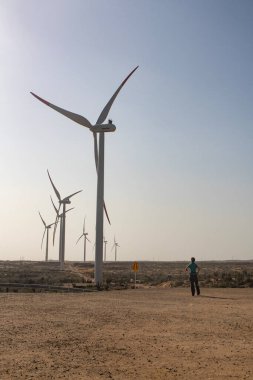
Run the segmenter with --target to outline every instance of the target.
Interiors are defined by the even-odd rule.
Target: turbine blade
[[[102,124],[105,120],[107,117],[111,107],[118,94],[124,85],[131,76],[137,69],[140,66],[138,66],[134,68],[130,73],[123,81],[118,88],[111,98],[102,111],[96,123],[97,124]]]
[[[83,230],[83,235],[85,232],[85,219],[84,217]]]
[[[107,219],[109,224],[111,225],[111,224],[107,210],[105,203],[104,201],[104,207],[103,205],[106,216]]]
[[[65,214],[66,213],[74,209],[74,208],[74,207],[67,210],[66,210]]]
[[[54,224],[53,239],[53,244],[54,246],[56,231],[59,220],[59,211],[56,207],[51,196],[50,197],[51,201],[53,206],[56,213],[56,219]]]
[[[39,211],[39,213],[40,217],[46,229],[46,224],[41,215]]]
[[[76,246],[77,244],[84,235],[82,234],[78,239],[76,243]]]
[[[44,237],[46,232],[46,226],[45,228],[42,239],[41,245],[41,249],[42,249]]]
[[[84,117],[78,114],[68,111],[53,104],[48,102],[32,92],[30,92],[33,96],[51,108],[55,110],[68,118],[81,125],[90,129],[92,126],[92,124]]]
[[[89,240],[90,244],[92,242],[86,237],[85,237],[88,242]]]
[[[59,221],[59,219],[58,214],[56,218],[55,225],[53,235],[53,244],[54,246],[56,232]]]
[[[115,243],[112,247],[111,251],[114,249],[115,245]]]
[[[78,191],[64,198],[62,201],[63,202],[69,199],[75,195],[83,191],[84,190],[79,190],[81,191]]]
[[[61,200],[61,199],[60,195],[53,182],[50,175],[48,169],[47,171],[48,175],[53,188],[57,197],[60,202]]]
[[[57,215],[58,217],[59,215],[58,214],[58,210],[55,205],[51,196],[50,196],[52,204],[54,208]]]

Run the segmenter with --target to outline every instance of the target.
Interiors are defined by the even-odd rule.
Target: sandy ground
[[[5,293],[0,294],[0,316],[1,320],[0,335],[0,379],[92,379],[150,379],[196,379],[200,380],[217,379],[253,379],[253,289],[202,289],[203,296],[191,297],[189,289],[143,289],[76,294],[27,294]]]

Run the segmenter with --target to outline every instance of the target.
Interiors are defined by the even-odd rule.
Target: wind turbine
[[[112,248],[112,251],[114,247],[115,251],[115,261],[117,261],[117,247],[120,247],[118,243],[117,244],[116,240],[114,236],[114,244]]]
[[[108,241],[105,240],[105,236],[104,238],[104,263],[106,260],[106,246],[108,242]]]
[[[52,204],[55,210],[56,214],[56,219],[54,231],[53,238],[53,243],[54,245],[56,231],[59,220],[60,220],[60,224],[59,243],[59,258],[60,266],[63,271],[64,267],[64,258],[62,254],[62,243],[63,237],[62,230],[63,212],[61,214],[59,211],[56,207],[53,201],[51,196],[50,196]],[[70,211],[74,209],[75,208],[71,208],[67,210],[66,210],[65,214]]]
[[[102,270],[103,256],[103,207],[106,210],[104,202],[104,132],[113,132],[117,129],[110,119],[107,124],[103,124],[107,117],[113,103],[121,89],[134,72],[138,69],[137,65],[123,81],[105,106],[94,125],[90,123],[90,121],[81,115],[68,111],[53,104],[48,102],[32,92],[30,93],[39,100],[48,106],[72,120],[81,125],[88,128],[93,133],[94,143],[94,150],[97,173],[97,199],[96,222],[96,242],[95,265],[95,280],[97,287],[101,287],[103,280]],[[99,134],[99,148],[97,142],[97,134]]]
[[[64,269],[65,249],[65,229],[66,209],[66,205],[71,203],[70,198],[77,194],[81,192],[82,190],[76,192],[62,199],[61,198],[60,194],[54,184],[51,178],[48,169],[47,172],[51,183],[59,202],[59,207],[57,211],[56,223],[58,222],[60,207],[63,206],[63,213],[62,211],[60,222],[61,220],[60,227],[60,255],[59,253],[61,265],[61,269]]]
[[[45,228],[44,231],[41,244],[41,249],[42,249],[44,237],[46,232],[46,248],[45,261],[48,261],[48,248],[49,234],[49,230],[55,223],[55,222],[48,225],[46,223],[43,219],[40,213],[39,211],[39,213],[40,217]]]
[[[79,237],[76,243],[76,245],[83,236],[84,238],[84,262],[86,262],[86,241],[87,241],[91,242],[90,241],[87,237],[88,233],[86,232],[85,231],[85,219],[84,217],[83,231],[82,235]]]

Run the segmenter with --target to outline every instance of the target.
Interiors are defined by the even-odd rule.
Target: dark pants
[[[195,294],[195,289],[196,287],[197,295],[201,294],[200,293],[200,289],[198,283],[198,278],[196,273],[191,273],[190,276],[191,289],[192,295],[193,297]]]

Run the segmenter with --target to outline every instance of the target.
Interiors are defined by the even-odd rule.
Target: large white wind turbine
[[[49,171],[47,171],[50,181],[57,197],[59,202],[59,207],[57,211],[58,211],[56,219],[56,224],[58,221],[61,204],[63,207],[63,209],[60,221],[61,221],[60,226],[60,255],[61,269],[65,268],[64,267],[65,251],[65,231],[66,209],[66,205],[71,203],[70,198],[77,194],[81,192],[82,190],[76,192],[62,199],[61,198],[60,194],[54,184],[49,173]]]
[[[129,74],[120,85],[108,102],[102,111],[95,124],[91,124],[89,120],[78,114],[68,111],[48,102],[32,92],[31,94],[48,106],[81,125],[90,129],[93,134],[94,142],[94,148],[95,160],[97,171],[97,200],[96,223],[96,243],[95,266],[95,281],[97,286],[100,287],[103,281],[102,271],[103,255],[103,216],[104,198],[104,132],[114,132],[116,128],[109,119],[108,123],[103,124],[107,117],[113,103],[121,89],[134,72],[138,69],[138,65]],[[99,149],[97,145],[97,133],[99,133]]]
[[[42,249],[44,237],[46,232],[46,246],[45,261],[48,261],[48,250],[49,234],[49,230],[54,224],[55,226],[55,222],[48,225],[46,223],[39,212],[40,217],[45,228],[44,231],[41,244],[41,249]]]
[[[117,248],[120,247],[115,238],[114,236],[114,243],[112,249],[112,251],[114,247],[115,253],[115,261],[117,261]]]
[[[83,236],[84,238],[84,262],[86,262],[86,241],[87,241],[91,242],[90,241],[87,237],[88,233],[86,232],[85,231],[85,219],[84,217],[83,231],[82,235],[79,237],[76,243],[76,245]]]

